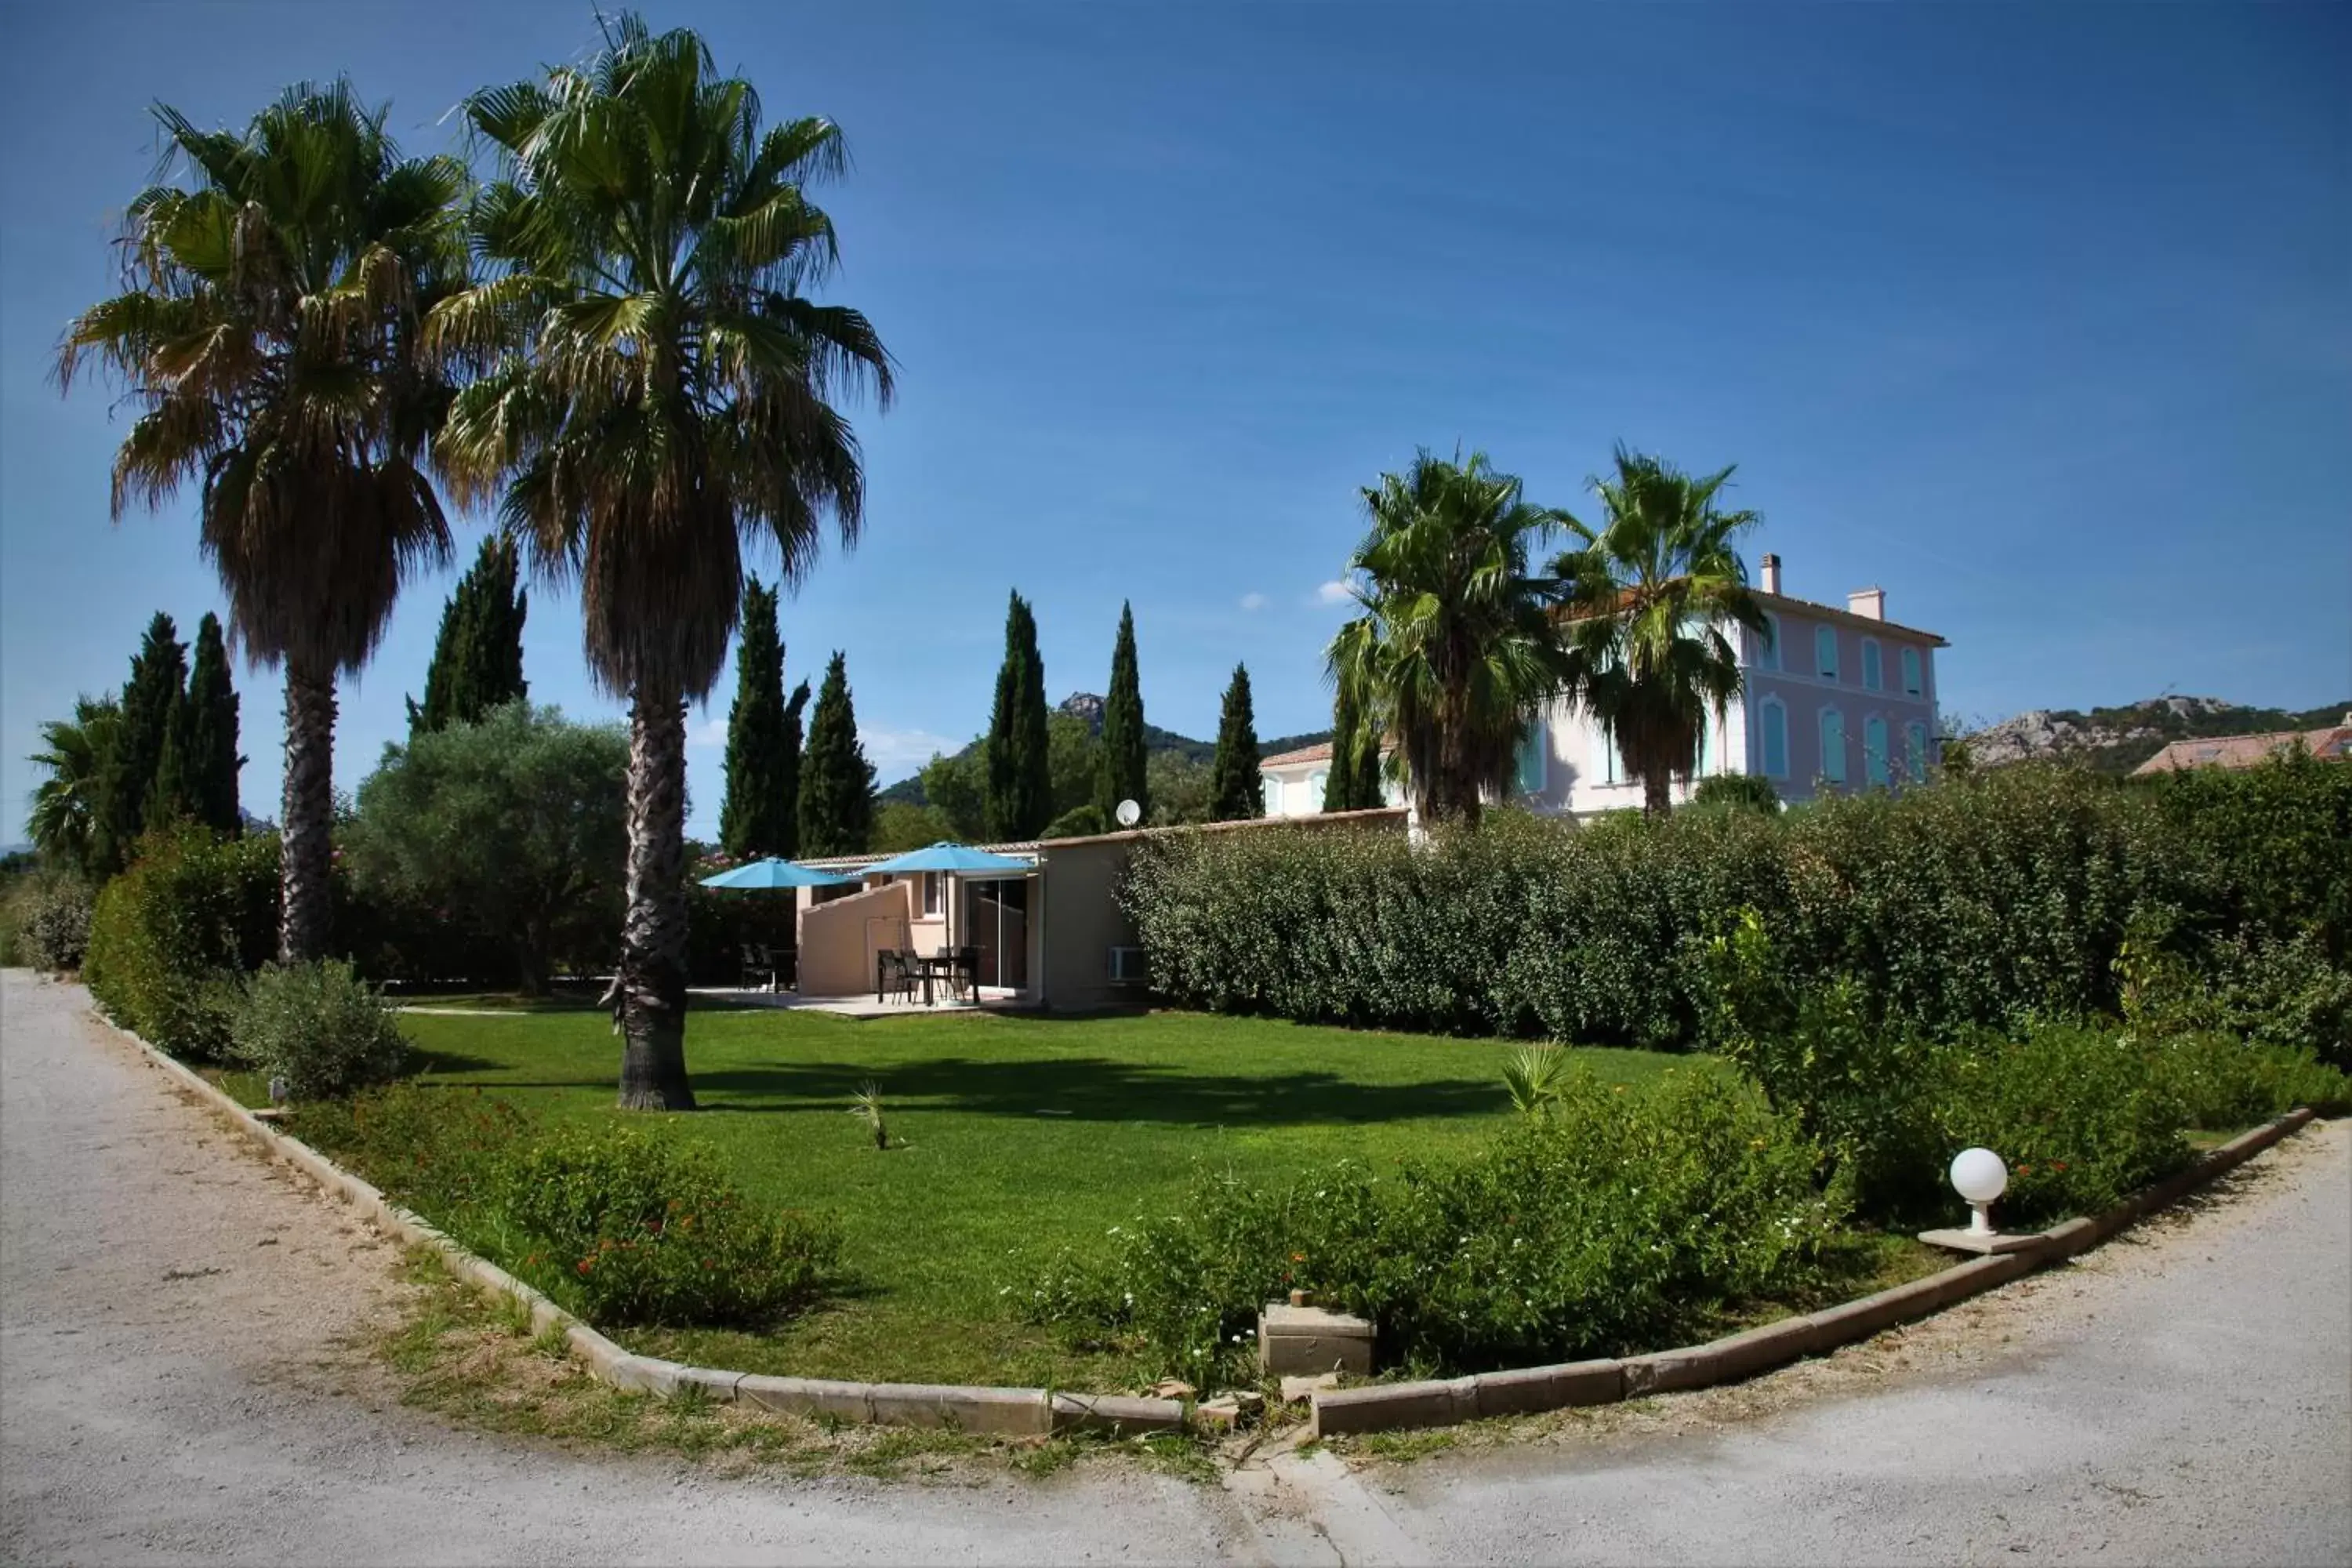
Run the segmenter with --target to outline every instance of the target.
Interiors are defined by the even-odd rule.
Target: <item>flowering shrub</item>
[[[1611,1089],[1577,1071],[1556,1090],[1548,1118],[1528,1121],[1464,1162],[1378,1173],[1349,1163],[1274,1189],[1204,1174],[1180,1212],[1118,1227],[1098,1257],[1065,1256],[1031,1291],[1029,1314],[1077,1336],[1133,1342],[1192,1381],[1243,1374],[1257,1310],[1293,1287],[1313,1289],[1321,1302],[1372,1319],[1382,1356],[1421,1372],[1457,1372],[1654,1348],[1699,1326],[1726,1303],[1783,1292],[1809,1280],[1843,1214],[1812,1183],[1818,1152],[1733,1075],[1706,1068],[1670,1074],[1654,1085]]]
[[[833,1223],[796,1211],[765,1212],[754,1207],[699,1146],[677,1145],[631,1129],[574,1127],[516,1148],[499,1173],[499,1207],[531,1244],[525,1272],[557,1276],[595,1321],[678,1325],[755,1324],[805,1307],[815,1300],[839,1257],[841,1237]]]
[[[2002,1155],[2011,1173],[1997,1211],[2003,1228],[2015,1229],[2105,1209],[2187,1164],[2190,1152],[2183,1133],[2189,1108],[2149,1047],[2126,1030],[2069,1024],[2046,1024],[2026,1028],[2016,1038],[1977,1041],[1953,1050],[1939,1119],[1943,1143],[1934,1152],[1946,1161],[1960,1149],[1979,1144]]]
[[[248,979],[229,1020],[230,1057],[266,1078],[283,1080],[290,1098],[308,1102],[396,1079],[405,1066],[410,1049],[391,1011],[348,963],[331,960],[294,965],[268,965]]]

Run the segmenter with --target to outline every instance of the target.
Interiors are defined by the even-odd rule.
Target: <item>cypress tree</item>
[[[802,852],[814,857],[864,853],[868,841],[872,807],[872,774],[858,739],[854,709],[845,674],[845,655],[835,652],[816,697],[799,781],[798,815]]]
[[[751,578],[744,590],[737,656],[738,689],[730,714],[719,833],[722,847],[737,858],[791,854],[791,821],[797,805],[785,791],[785,708],[782,687],[783,652],[777,628],[778,594]]]
[[[152,617],[122,691],[120,725],[101,784],[98,813],[92,826],[93,861],[107,872],[121,868],[146,821],[146,807],[163,762],[173,715],[184,699],[187,660],[172,617],[160,611]]]
[[[812,697],[809,683],[804,679],[798,683],[784,705],[781,751],[782,763],[778,770],[778,821],[781,831],[776,855],[789,859],[800,854],[799,795],[803,742],[803,712]]]
[[[1323,811],[1342,812],[1376,807],[1382,804],[1379,746],[1371,727],[1364,723],[1351,689],[1342,680],[1335,702],[1331,763],[1327,775]]]
[[[1144,718],[1131,605],[1123,604],[1104,710],[1095,802],[1107,830],[1118,829],[1117,807],[1121,801],[1133,799],[1148,817],[1150,806]]]
[[[987,741],[987,774],[985,810],[989,833],[1002,841],[1034,838],[1052,817],[1052,788],[1048,725],[1042,660],[1038,650],[1036,626],[1031,607],[1016,591],[1012,595],[1006,626],[1005,656],[1000,670]]]
[[[1264,789],[1259,773],[1261,758],[1255,726],[1251,686],[1245,666],[1237,665],[1223,700],[1219,729],[1212,767],[1211,815],[1213,820],[1253,819],[1263,815]]]
[[[185,813],[195,821],[232,837],[241,831],[238,775],[245,760],[237,754],[240,700],[234,685],[219,617],[207,612],[201,622],[185,696],[178,713],[179,726],[167,740],[167,746],[175,742],[184,772]]]
[[[412,735],[442,730],[453,723],[477,723],[489,710],[527,697],[528,686],[523,675],[521,638],[528,614],[528,595],[519,584],[519,557],[513,542],[502,534],[486,539],[474,564],[461,578],[446,605],[426,679],[424,701],[408,703]]]

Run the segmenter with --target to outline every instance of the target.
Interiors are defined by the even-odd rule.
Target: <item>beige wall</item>
[[[801,994],[811,996],[846,996],[873,992],[876,976],[875,954],[881,950],[907,947],[917,923],[913,919],[915,888],[898,881],[802,909],[799,916],[798,988]]]
[[[1045,846],[1041,929],[1034,932],[1035,975],[1044,977],[1041,1005],[1056,1011],[1080,1011],[1143,1005],[1148,999],[1148,988],[1142,984],[1114,983],[1109,976],[1109,948],[1137,943],[1134,927],[1118,905],[1115,888],[1134,844],[1115,840]]]

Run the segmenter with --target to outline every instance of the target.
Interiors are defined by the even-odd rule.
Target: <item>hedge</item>
[[[1681,1047],[1701,1043],[1706,943],[1747,908],[1758,910],[1795,977],[1851,977],[1874,1021],[1941,1037],[2031,1015],[2057,1017],[2115,1012],[2126,936],[2155,937],[2176,961],[2232,990],[2231,1017],[2257,1036],[2347,1059],[2345,925],[2352,902],[2352,767],[2301,758],[2256,770],[2126,784],[2062,767],[2021,765],[1913,790],[1836,798],[1779,815],[1683,810],[1660,822],[1622,814],[1583,826],[1497,811],[1477,830],[1437,833],[1418,851],[1395,834],[1270,827],[1246,834],[1171,836],[1137,855],[1122,889],[1160,991],[1175,1005],[1376,1027]]]

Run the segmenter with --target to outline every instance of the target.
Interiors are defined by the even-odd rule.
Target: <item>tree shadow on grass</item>
[[[1259,1077],[1210,1074],[1101,1058],[996,1059],[942,1058],[895,1066],[882,1072],[859,1063],[812,1063],[697,1072],[692,1081],[710,1111],[766,1113],[838,1109],[867,1080],[878,1081],[886,1104],[994,1116],[1227,1126],[1376,1122],[1496,1114],[1508,1105],[1502,1085],[1492,1079],[1435,1079],[1406,1084],[1366,1084],[1318,1070]]]

